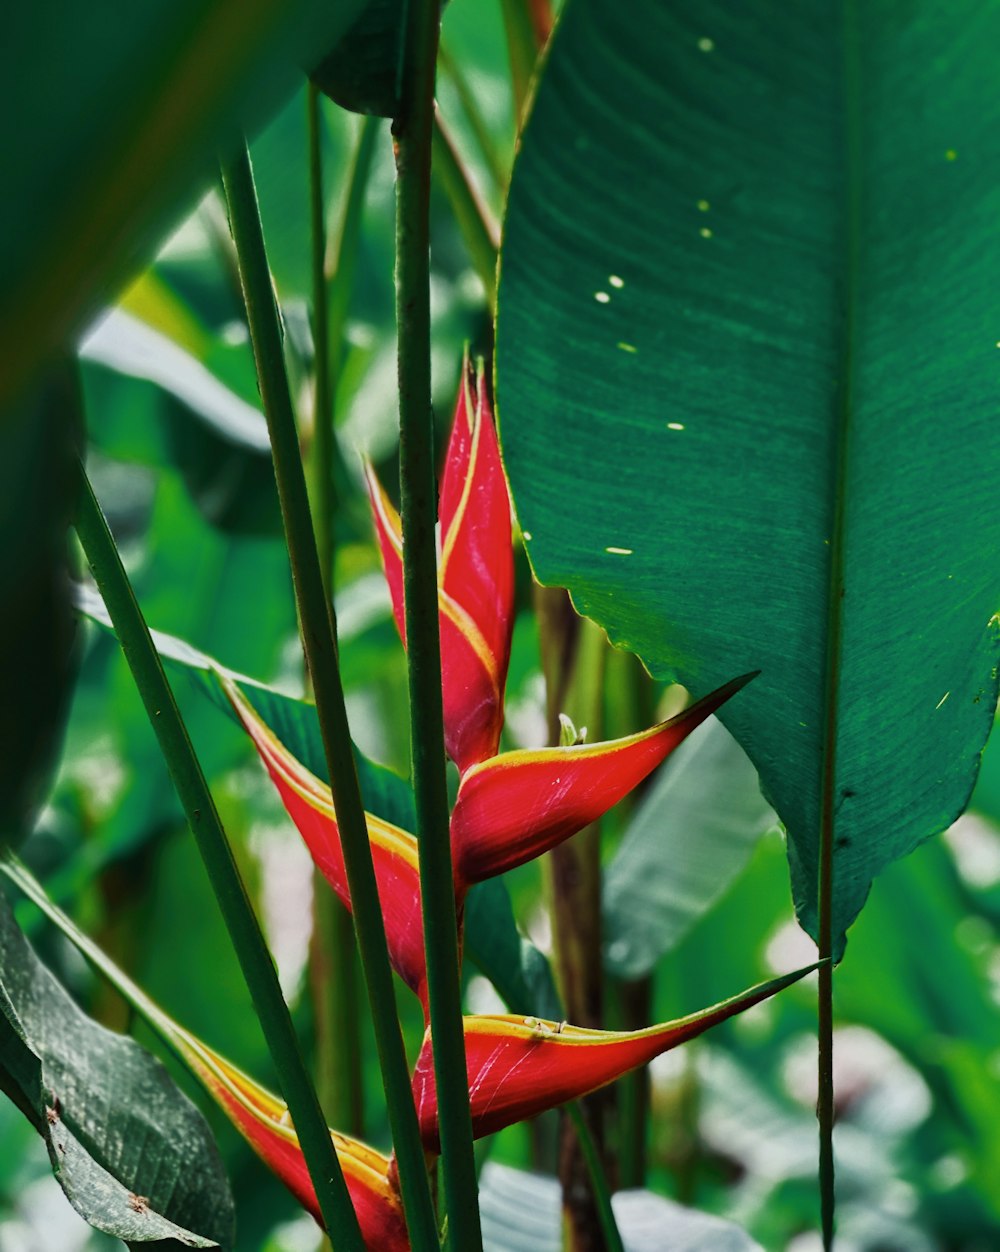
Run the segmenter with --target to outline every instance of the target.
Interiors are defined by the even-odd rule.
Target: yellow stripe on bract
[[[328,787],[301,763],[280,740],[261,718],[236,684],[224,674],[219,671],[219,678],[229,698],[248,731],[262,750],[266,751],[270,758],[299,792],[306,791],[321,801],[331,794]]]
[[[232,701],[238,702],[264,742],[268,756],[289,787],[312,808],[335,823],[337,819],[330,788],[298,761],[259,717],[236,686],[224,676],[220,676]],[[409,833],[366,811],[366,824],[371,841],[406,860],[416,870],[418,866],[418,854],[414,837]]]
[[[370,463],[365,461],[364,471],[368,481],[376,512],[377,519],[390,541],[392,548],[402,558],[402,537],[400,516],[387,496]]]
[[[297,1148],[301,1147],[285,1103],[200,1041],[178,1026],[176,1044],[209,1088],[220,1087],[258,1122],[272,1134]],[[331,1129],[331,1136],[342,1164],[371,1188],[389,1196],[392,1192],[388,1182],[389,1159],[375,1149]]]
[[[552,763],[562,760],[592,759],[612,756],[643,741],[654,738],[671,723],[665,722],[631,736],[615,740],[590,744],[583,743],[564,747],[512,750],[471,766],[463,776],[461,786],[464,786],[480,773],[522,768],[533,763]]]
[[[439,609],[458,629],[465,637],[475,655],[480,660],[493,687],[495,695],[499,698],[499,677],[495,657],[478,627],[468,612],[442,588],[438,588]]]
[[[471,493],[481,439],[482,421],[482,407],[479,401],[480,393],[477,385],[477,401],[471,422],[472,441],[462,493],[444,541],[438,576],[439,587],[443,587],[447,566],[456,544]],[[463,385],[466,390],[466,410],[471,411],[471,394],[469,387],[467,369],[463,369]]]

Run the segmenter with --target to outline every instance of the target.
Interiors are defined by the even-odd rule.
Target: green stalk
[[[401,1194],[412,1245],[416,1252],[427,1252],[438,1247],[435,1219],[396,1007],[383,922],[348,725],[332,618],[332,606],[324,591],[282,349],[281,334],[267,261],[248,150],[244,144],[223,170],[231,227],[236,243],[261,396],[271,439],[276,479],[288,547],[304,649],[314,689],[321,732],[341,838],[359,948],[371,1006],[391,1128],[399,1169]]]
[[[578,1102],[573,1102],[565,1106],[565,1110],[574,1129],[578,1144],[587,1168],[600,1226],[607,1252],[624,1252],[624,1247],[612,1206],[610,1189],[597,1144],[588,1124],[584,1107]]]
[[[439,47],[439,63],[453,86],[466,119],[490,174],[497,192],[502,192],[507,184],[509,171],[502,160],[459,62],[452,55],[443,42]]]
[[[351,917],[335,897],[320,872],[314,870],[314,923],[310,954],[309,977],[315,1016],[316,1074],[321,1101],[330,1123],[356,1136],[364,1135],[363,1080],[356,945]],[[316,542],[326,596],[332,605],[334,588],[335,524],[338,505],[334,474],[335,434],[333,424],[333,393],[328,345],[328,291],[325,274],[326,237],[322,155],[322,96],[311,82],[307,89],[307,111],[314,359],[314,436],[309,454]]]
[[[576,1025],[598,1029],[604,1026],[601,915],[601,824],[596,821],[544,857],[543,866],[550,914],[557,981],[567,1017]],[[564,710],[577,726],[564,729],[560,741],[572,743],[575,729],[586,727],[588,742],[603,738],[605,668],[609,649],[603,631],[584,618],[562,640],[564,659],[562,667],[568,673]],[[576,1252],[597,1252],[601,1248],[599,1198],[588,1184],[592,1170],[585,1159],[584,1144],[565,1120],[562,1125],[558,1172],[562,1190],[567,1247]],[[609,1093],[604,1090],[586,1098],[583,1104],[588,1120],[589,1143],[598,1156],[604,1153],[604,1123]]]
[[[464,167],[452,137],[440,113],[435,110],[433,144],[433,165],[434,171],[448,199],[474,268],[483,284],[491,315],[496,313],[496,273],[499,244],[499,228]]]
[[[110,532],[81,464],[76,530],[109,613],[204,862],[272,1056],[283,1095],[296,1128],[326,1228],[343,1252],[364,1252],[364,1243],[319,1101],[301,1055],[291,1018],[268,950],[234,860],[210,792]]]
[[[449,832],[449,815],[444,746],[435,528],[437,500],[431,401],[429,219],[434,82],[439,25],[438,0],[412,0],[408,7],[400,115],[393,121],[397,170],[396,289],[401,444],[400,463],[406,621],[412,755],[434,1065],[438,1096],[444,1190],[451,1246],[464,1252],[482,1248],[462,1017],[458,936]]]
[[[332,394],[329,355],[325,349],[328,342],[328,304],[325,271],[326,238],[322,159],[321,94],[311,81],[307,87],[307,125],[309,156],[309,188],[314,367],[313,441],[310,451],[310,468],[312,472],[313,504],[317,550],[326,594],[332,601],[334,545],[334,521],[337,504],[333,475],[333,455]]]

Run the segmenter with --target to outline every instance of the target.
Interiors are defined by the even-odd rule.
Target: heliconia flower
[[[771,996],[818,967],[814,965],[754,987],[691,1016],[633,1032],[609,1032],[519,1016],[468,1016],[463,1020],[473,1134],[478,1138],[590,1093],[726,1019]],[[437,1098],[429,1029],[414,1071],[413,1086],[422,1136],[429,1151],[439,1149]]]
[[[173,1021],[166,1036],[261,1158],[307,1210],[322,1224],[321,1215],[306,1163],[285,1104]],[[358,1140],[331,1131],[334,1145],[367,1248],[381,1252],[408,1252],[410,1246],[391,1160]]]
[[[240,720],[253,741],[288,812],[302,836],[315,863],[346,907],[352,907],[341,841],[330,788],[303,766],[273,734],[234,683],[220,674],[220,680]],[[413,835],[371,814],[365,815],[390,958],[394,968],[420,999],[427,1012],[427,992],[417,846]]]
[[[456,895],[460,905],[471,884],[507,871],[547,851],[602,815],[659,765],[683,739],[753,676],[749,675],[730,682],[666,722],[628,738],[604,743],[501,754],[470,768],[463,777],[450,823]],[[331,789],[301,764],[269,729],[233,682],[220,674],[220,681],[278,790],[287,811],[303,837],[315,863],[346,907],[352,905]],[[412,835],[371,814],[365,816],[392,966],[419,998],[426,1014],[428,1003],[417,842]]]
[[[465,886],[512,869],[542,854],[600,817],[651,773],[681,741],[753,677],[752,673],[731,681],[671,719],[638,734],[610,742],[508,752],[471,767],[462,777],[451,821],[452,850],[457,880]]]
[[[446,748],[461,772],[496,753],[503,721],[504,693],[513,620],[514,577],[510,503],[482,368],[472,378],[466,359],[441,486],[439,513],[438,595],[442,664],[442,683]],[[404,608],[401,521],[369,465],[365,467],[380,549],[400,635],[406,643]]]

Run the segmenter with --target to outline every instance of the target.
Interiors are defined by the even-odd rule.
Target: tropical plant
[[[17,14],[3,79],[14,88],[2,314],[3,642],[0,867],[25,900],[0,907],[0,1236],[33,1246],[312,1246],[281,1182],[337,1249],[785,1247],[813,1231],[839,1249],[992,1247],[1000,1230],[995,1067],[996,763],[984,748],[998,696],[996,350],[992,48],[999,20],[989,7],[715,0],[692,11],[672,1],[506,0],[496,6],[345,0],[335,8],[198,0],[110,18],[59,4]],[[59,1216],[58,1187],[95,1233]]]

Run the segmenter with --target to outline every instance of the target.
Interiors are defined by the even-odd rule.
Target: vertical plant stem
[[[819,983],[818,996],[818,1090],[817,1112],[820,1129],[819,1169],[822,1211],[822,1235],[824,1249],[828,1252],[834,1247],[835,1181],[833,1146],[834,1102],[832,1015],[832,965],[828,963],[821,966],[818,972]],[[829,946],[821,945],[819,951],[820,958],[829,957]]]
[[[646,1143],[649,1120],[650,1079],[648,1066],[643,1066],[623,1076],[616,1085],[617,1109],[619,1185],[624,1189],[646,1186]],[[632,1031],[650,1025],[653,986],[652,977],[626,981],[610,980],[609,997],[613,1003],[615,1021],[611,1028]]]
[[[332,1124],[358,1137],[364,1135],[363,1082],[356,944],[350,915],[335,897],[320,872],[313,870],[314,922],[310,953],[309,977],[315,1017],[316,1075],[321,1102]],[[328,322],[328,291],[325,272],[326,238],[322,151],[322,97],[312,82],[307,87],[307,112],[314,361],[314,432],[309,461],[312,480],[316,542],[326,597],[333,604],[337,496],[334,474],[334,433]]]
[[[608,1252],[624,1252],[624,1247],[612,1206],[612,1194],[603,1165],[599,1148],[588,1123],[585,1109],[578,1101],[566,1105],[566,1112],[573,1129],[588,1172],[592,1192],[594,1196],[604,1249]]]
[[[312,292],[312,328],[314,347],[314,387],[313,440],[310,455],[313,509],[318,556],[326,594],[332,601],[333,583],[334,531],[336,503],[333,475],[333,440],[330,364],[328,350],[328,304],[325,271],[326,236],[322,157],[322,96],[311,81],[307,87],[307,124],[309,159],[310,240]]]
[[[317,1095],[305,1066],[271,957],[238,871],[213,800],[103,515],[81,464],[76,529],[145,706],[210,879],[277,1070],[279,1082],[295,1126],[325,1224],[339,1252],[364,1252],[364,1243]]]
[[[604,1026],[601,917],[601,824],[596,822],[548,854],[544,862],[553,932],[553,945],[558,985],[568,1019],[576,1025],[598,1029]],[[567,1245],[573,1252],[600,1252],[604,1246],[599,1199],[590,1184],[592,1172],[585,1157],[585,1146],[564,1118],[559,1155],[559,1167]],[[586,725],[588,741],[600,740],[603,732],[604,676],[608,649],[602,630],[583,619],[577,627],[571,676],[568,682],[564,709],[581,731]],[[599,1158],[604,1156],[604,1116],[609,1093],[600,1091],[582,1102],[588,1120],[589,1144]]]
[[[433,159],[435,173],[448,199],[474,268],[483,284],[491,315],[496,313],[496,270],[499,245],[499,228],[478,192],[462,162],[452,137],[438,110],[436,110],[433,140]]]
[[[383,922],[348,724],[332,619],[332,607],[323,587],[283,355],[279,322],[267,262],[249,155],[244,145],[223,170],[231,226],[237,250],[262,399],[271,439],[276,479],[288,547],[304,649],[313,684],[321,732],[342,843],[359,949],[371,1006],[406,1219],[413,1249],[423,1252],[438,1248],[436,1225],[398,1019]]]
[[[451,855],[443,725],[436,544],[437,493],[431,401],[429,219],[434,82],[439,25],[438,0],[412,0],[408,7],[400,114],[394,121],[397,174],[396,286],[400,419],[400,464],[406,624],[412,756],[434,1066],[438,1094],[443,1178],[451,1247],[466,1252],[482,1248],[461,1005],[458,938]]]

